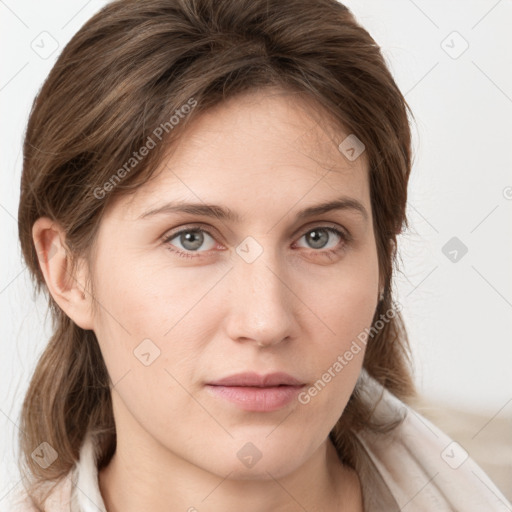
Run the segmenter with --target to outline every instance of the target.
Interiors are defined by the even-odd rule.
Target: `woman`
[[[26,134],[18,230],[25,258],[39,288],[47,289],[56,329],[34,373],[23,407],[20,468],[28,483],[19,510],[189,510],[387,510],[507,510],[509,503],[464,450],[411,408],[414,395],[407,338],[391,287],[397,235],[407,226],[405,214],[411,153],[408,107],[372,38],[344,6],[332,0],[122,0],[109,4],[81,29],[63,51],[35,101]]]

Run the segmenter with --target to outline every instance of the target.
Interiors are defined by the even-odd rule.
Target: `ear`
[[[77,264],[74,276],[71,272],[71,254],[66,244],[66,234],[59,224],[47,217],[41,217],[33,224],[32,235],[38,256],[40,267],[49,291],[54,300],[67,316],[83,329],[91,330],[93,325],[92,304],[92,296],[86,288],[87,276],[86,267],[83,261]]]

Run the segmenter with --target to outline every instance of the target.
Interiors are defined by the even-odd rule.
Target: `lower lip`
[[[206,387],[217,396],[221,397],[235,404],[242,409],[247,411],[266,412],[274,411],[284,407],[294,400],[298,393],[305,386],[292,386],[290,385],[264,388],[260,387],[224,386],[207,385]]]

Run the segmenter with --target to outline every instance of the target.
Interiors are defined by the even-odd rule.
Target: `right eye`
[[[183,257],[195,257],[193,253],[200,253],[205,252],[215,247],[216,242],[212,235],[207,230],[195,227],[193,228],[186,228],[170,234],[164,238],[164,243],[168,244],[168,248],[172,251]],[[205,250],[198,250],[205,244],[205,240],[207,245]],[[176,247],[175,243],[170,243],[176,239],[180,246]],[[209,237],[211,241],[207,241]]]

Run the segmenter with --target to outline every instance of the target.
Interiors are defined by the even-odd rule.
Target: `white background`
[[[417,125],[413,125],[415,159],[410,185],[409,217],[411,229],[400,238],[401,272],[395,280],[414,352],[417,381],[420,391],[435,401],[481,411],[491,420],[499,416],[512,418],[512,345],[511,341],[512,279],[512,30],[512,0],[414,0],[350,0],[345,3],[380,46],[398,84],[415,114]],[[19,410],[33,368],[50,334],[44,299],[35,301],[18,245],[16,221],[22,158],[21,143],[32,100],[61,50],[82,24],[106,2],[98,0],[49,1],[45,2],[2,0],[0,4],[0,30],[1,66],[0,83],[1,153],[2,157],[0,199],[1,253],[0,300],[2,356],[0,360],[0,459],[4,461],[0,475],[0,501],[18,482],[14,461]],[[468,248],[468,253],[453,263],[441,250],[455,236]],[[59,48],[47,58],[42,58],[31,48],[44,36],[46,49],[57,43]],[[468,44],[465,52],[453,59]]]

